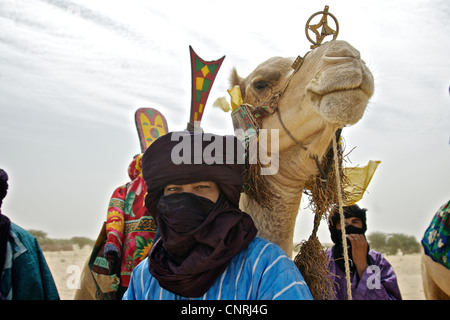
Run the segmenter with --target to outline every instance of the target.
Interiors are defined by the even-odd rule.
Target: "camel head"
[[[294,138],[305,146],[309,148],[309,152],[320,157],[323,152],[323,143],[328,147],[333,133],[344,126],[354,124],[361,119],[374,89],[373,76],[361,58],[359,51],[346,42],[337,40],[328,42],[310,52],[305,56],[303,64],[290,81],[286,89],[282,94],[278,102],[278,106],[282,123],[276,115],[267,116],[263,119],[262,128],[280,129],[279,146],[280,153],[292,147],[295,143],[293,139],[283,132],[287,129]],[[241,78],[234,69],[231,76],[231,84],[240,86],[244,103],[257,107],[268,104],[273,96],[282,91],[293,71],[292,66],[294,59],[288,58],[274,57],[262,63],[251,73],[245,78]]]
[[[361,119],[374,89],[373,76],[360,57],[360,53],[345,41],[334,40],[326,43],[311,51],[306,55],[300,68],[295,72],[292,66],[294,59],[274,57],[261,64],[245,78],[241,78],[234,69],[231,76],[231,86],[239,85],[244,103],[255,107],[268,106],[272,112],[262,117],[261,129],[279,129],[278,149],[279,169],[274,175],[265,175],[259,180],[248,179],[248,183],[254,187],[255,193],[244,194],[241,198],[241,208],[252,216],[259,231],[259,235],[278,244],[290,255],[292,248],[295,220],[297,216],[303,189],[319,172],[317,161],[323,161],[337,130],[343,126],[355,124]],[[261,200],[266,193],[259,190],[270,190],[268,200]],[[271,202],[269,206],[261,205],[267,201]]]

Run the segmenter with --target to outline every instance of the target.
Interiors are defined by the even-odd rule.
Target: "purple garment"
[[[355,300],[402,300],[402,299],[395,272],[389,262],[385,259],[381,253],[371,250],[370,249],[369,254],[372,264],[366,268],[361,279],[360,280],[357,272],[351,273],[352,298]],[[347,300],[347,284],[345,274],[345,272],[341,270],[333,260],[331,249],[327,249],[327,255],[330,260],[329,269],[335,282],[336,300]]]

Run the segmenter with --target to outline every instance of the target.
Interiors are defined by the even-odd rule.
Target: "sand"
[[[401,255],[389,256],[385,256],[385,257],[393,267],[398,279],[398,282],[402,296],[404,300],[425,300],[425,296],[423,288],[422,280],[421,267],[421,253],[416,254]]]
[[[60,298],[64,300],[72,300],[74,296],[83,267],[90,255],[92,248],[87,246],[81,249],[76,248],[74,251],[66,251],[52,252],[46,251],[44,254],[53,276],[60,295]],[[403,255],[386,256],[386,258],[392,265],[397,275],[400,289],[404,300],[425,300],[422,283],[421,272],[421,258],[420,254]]]
[[[72,251],[56,251],[58,252],[46,251],[43,252],[49,267],[51,271],[60,296],[61,300],[73,300],[74,295],[77,288],[83,267],[90,256],[93,247],[86,246],[81,249],[77,248]]]

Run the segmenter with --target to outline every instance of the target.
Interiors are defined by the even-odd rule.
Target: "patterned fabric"
[[[120,254],[121,262],[120,277],[122,286],[127,287],[129,283],[132,270],[146,257],[152,245],[156,232],[156,225],[152,216],[149,214],[144,205],[144,201],[147,189],[141,173],[142,167],[142,154],[133,159],[129,166],[128,173],[132,181],[124,185],[119,187],[114,191],[109,204],[106,223],[107,241],[106,246],[114,245],[114,246]]]
[[[425,254],[431,257],[435,261],[450,269],[450,201],[449,201],[441,207],[434,216],[428,228],[425,232],[422,242]]]
[[[282,251],[280,247],[260,237],[256,237],[247,248],[234,256],[223,273],[217,279],[206,293],[201,297],[192,299],[197,300],[311,300],[312,296],[308,287],[298,269],[289,257]],[[123,297],[124,300],[179,300],[190,299],[176,294],[162,288],[157,281],[150,273],[148,269],[148,259],[146,259],[134,269],[130,284]]]
[[[205,61],[198,56],[190,46],[190,50],[192,74],[192,102],[191,107],[190,122],[201,121],[205,106],[211,89],[216,76],[225,56],[215,61]]]
[[[371,250],[368,253],[371,263],[364,272],[361,280],[356,272],[350,273],[351,281],[351,285],[352,299],[357,300],[400,300],[402,299],[395,272],[390,264],[381,253]],[[336,294],[336,300],[347,300],[347,283],[345,274],[333,259],[332,250],[328,248],[327,253],[329,261],[329,270],[332,275],[332,279],[334,283]]]
[[[13,223],[11,223],[10,228],[9,239],[6,248],[6,257],[3,272],[0,278],[0,291],[2,296],[7,300],[59,300],[59,295],[50,270],[36,238],[26,231]]]

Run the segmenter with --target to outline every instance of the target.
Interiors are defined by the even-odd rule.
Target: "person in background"
[[[133,159],[128,168],[128,173],[131,181],[115,189],[112,195],[109,203],[106,223],[107,241],[104,249],[104,253],[109,265],[109,274],[113,275],[117,274],[120,278],[120,285],[116,294],[116,299],[121,299],[129,284],[131,273],[135,266],[139,264],[147,255],[150,249],[153,244],[156,233],[156,226],[153,218],[147,211],[144,205],[144,201],[147,187],[142,176],[142,153]]]
[[[366,213],[367,209],[361,209],[358,205],[354,205],[343,208],[345,220],[346,244],[348,247],[348,253],[350,270],[352,298],[356,300],[400,300],[402,299],[398,284],[396,275],[390,263],[385,259],[381,253],[369,249],[369,245],[365,236],[367,228],[366,219]],[[347,300],[347,286],[344,257],[344,252],[340,219],[339,210],[335,209],[330,216],[329,225],[329,229],[334,246],[327,251],[329,261],[329,270],[332,278],[335,283],[336,300]]]
[[[312,299],[310,291],[298,269],[293,262],[278,245],[256,236],[257,231],[252,219],[248,214],[239,210],[239,201],[242,188],[242,165],[237,163],[238,154],[236,150],[239,140],[233,136],[221,136],[204,133],[174,132],[160,137],[145,151],[142,162],[142,171],[147,187],[147,193],[145,204],[150,214],[154,217],[161,236],[152,247],[147,258],[142,261],[133,271],[128,289],[122,298],[126,300],[138,300],[143,299],[158,300],[195,299],[218,300],[223,299],[235,300],[296,299]],[[173,161],[182,153],[185,161]],[[235,148],[227,149],[230,141]],[[180,144],[185,147],[180,153]]]
[[[1,209],[2,202],[7,193],[8,185],[8,174],[2,169],[0,169],[0,300],[59,300],[59,295],[52,276],[38,242],[35,237],[28,232],[11,222],[9,218],[2,214]]]

